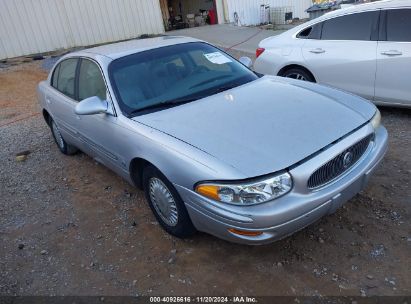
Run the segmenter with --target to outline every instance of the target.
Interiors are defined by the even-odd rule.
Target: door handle
[[[310,52],[316,54],[317,54],[326,53],[324,52],[326,51],[321,48],[317,48],[315,49],[311,49]]]
[[[382,55],[391,56],[397,56],[402,55],[402,52],[397,50],[388,50],[390,51],[385,51],[381,52]]]

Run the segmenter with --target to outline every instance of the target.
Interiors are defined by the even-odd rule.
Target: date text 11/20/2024
[[[230,297],[218,296],[209,296],[211,297],[203,296],[197,296],[193,297],[187,296],[174,296],[170,297],[164,296],[166,297],[150,297],[150,303],[259,303],[255,297],[239,296]]]

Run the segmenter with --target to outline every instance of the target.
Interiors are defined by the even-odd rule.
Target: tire
[[[165,231],[166,231],[170,234],[179,238],[186,238],[195,234],[196,230],[191,221],[184,203],[172,184],[167,179],[161,172],[152,166],[148,166],[144,169],[143,176],[143,181],[145,196],[148,203],[157,220]]]
[[[59,149],[63,154],[68,155],[72,155],[78,152],[78,150],[76,147],[69,144],[64,140],[56,123],[50,117],[50,126],[53,137]]]
[[[310,73],[303,69],[299,68],[291,68],[282,73],[281,77],[291,78],[299,80],[311,82],[315,82],[315,80],[313,76]]]

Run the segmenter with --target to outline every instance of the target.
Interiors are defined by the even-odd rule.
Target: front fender
[[[222,162],[213,156],[176,138],[138,122],[125,118],[124,125],[127,135],[132,141],[129,145],[126,158],[126,165],[129,169],[133,159],[138,158],[142,159],[152,164],[164,174],[170,182],[192,189],[195,183],[204,180],[227,179],[242,179],[246,177],[236,169]]]

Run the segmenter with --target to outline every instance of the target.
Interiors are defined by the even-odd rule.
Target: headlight
[[[195,189],[196,192],[208,198],[221,202],[242,205],[249,205],[261,203],[278,198],[291,190],[292,186],[292,179],[290,173],[283,173],[283,174],[253,182],[237,183],[217,183],[210,182],[198,184]]]
[[[370,121],[374,129],[376,129],[380,126],[381,120],[381,115],[379,110],[377,109],[375,114],[371,120],[372,121]]]

